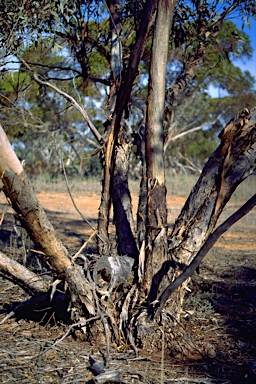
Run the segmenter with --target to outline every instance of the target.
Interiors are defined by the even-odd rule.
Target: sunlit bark
[[[42,251],[47,262],[60,279],[65,279],[68,283],[73,299],[83,303],[91,313],[95,312],[91,303],[91,295],[90,288],[80,267],[75,264],[69,255],[68,251],[63,245],[52,225],[49,221],[41,205],[34,192],[33,188],[8,140],[4,131],[0,125],[0,174],[3,185],[2,189],[14,209],[21,224],[26,230],[37,247]]]
[[[151,283],[154,276],[166,259],[167,255],[167,214],[166,195],[165,176],[164,153],[164,141],[163,122],[165,97],[166,69],[168,54],[170,29],[172,24],[173,14],[176,2],[175,0],[161,0],[158,4],[156,23],[153,39],[153,44],[151,54],[149,87],[146,126],[146,161],[147,183],[147,196],[146,249],[145,274],[143,284],[145,291],[149,293],[148,299],[149,303],[154,300],[157,293]]]

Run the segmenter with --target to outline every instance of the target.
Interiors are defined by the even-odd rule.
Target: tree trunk
[[[107,140],[103,148],[104,166],[101,201],[99,210],[98,223],[98,247],[101,255],[108,254],[110,248],[108,235],[109,213],[111,203],[113,182],[116,157],[115,150],[117,146],[119,132],[123,112],[129,100],[133,85],[134,80],[138,71],[138,67],[143,50],[144,41],[147,35],[153,8],[156,0],[147,0],[143,9],[141,22],[135,45],[126,70],[121,79],[121,83],[117,93],[117,100],[115,104],[115,110],[111,116],[111,120],[107,134]],[[125,215],[123,215],[122,220],[126,220]],[[122,210],[123,214],[126,210],[125,208]],[[128,195],[127,190],[126,192],[126,198]],[[128,222],[126,226],[130,226]],[[131,238],[131,242],[133,242],[132,236]]]
[[[133,219],[131,197],[128,184],[129,162],[131,142],[130,144],[130,138],[124,127],[122,126],[118,135],[118,144],[116,148],[113,186],[112,197],[114,216],[114,223],[116,227],[118,250],[119,255],[126,255],[135,259],[138,255],[138,251],[136,241],[134,220]]]
[[[171,280],[178,276],[191,262],[207,240],[214,229],[218,219],[223,209],[239,184],[249,176],[256,172],[256,107],[250,111],[245,110],[240,113],[236,119],[231,120],[220,134],[221,143],[209,159],[204,168],[196,184],[192,190],[179,216],[176,221],[170,237],[168,247],[169,271],[163,270],[162,276],[168,272]],[[173,313],[179,314],[183,300],[185,290],[184,289],[188,282],[187,280],[172,296],[171,307]],[[172,268],[175,264],[176,268]]]
[[[157,294],[155,288],[157,284],[151,284],[153,276],[157,277],[157,272],[167,257],[167,212],[164,159],[164,140],[163,125],[165,94],[166,72],[169,38],[175,4],[176,0],[160,0],[158,4],[156,24],[153,39],[152,54],[150,64],[150,73],[147,114],[146,123],[146,155],[147,177],[147,220],[146,243],[145,273],[143,283],[143,290],[148,296],[148,302],[154,301]]]

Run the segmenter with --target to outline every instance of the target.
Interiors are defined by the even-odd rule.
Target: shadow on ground
[[[195,276],[184,307],[186,315],[181,320],[181,325],[191,337],[195,345],[201,341],[214,345],[217,354],[212,358],[200,356],[197,361],[185,356],[179,359],[171,354],[166,347],[164,361],[159,353],[157,357],[153,352],[146,355],[141,351],[140,360],[136,359],[133,352],[124,352],[129,346],[125,345],[118,350],[111,350],[111,367],[115,369],[124,367],[130,370],[132,379],[128,382],[157,384],[164,382],[215,384],[254,384],[256,380],[256,282],[255,249],[234,250],[224,249],[220,242],[210,252],[200,269],[200,274]],[[1,350],[0,359],[2,382],[41,383],[86,383],[91,377],[87,368],[89,355],[93,355],[100,360],[105,352],[105,346],[92,344],[77,339],[73,336],[69,335],[54,347],[55,340],[60,340],[67,331],[67,327],[48,324],[44,326],[23,320],[10,319],[0,326],[0,338]],[[24,253],[24,248],[32,249],[32,244],[15,221],[12,214],[6,213],[0,229],[0,249],[8,255],[25,264],[40,273],[48,269],[41,256],[34,252]],[[48,210],[47,214],[63,241],[73,255],[81,247],[93,231],[86,223],[62,212]],[[15,285],[0,278],[0,304],[2,308],[9,304],[22,301],[27,298],[22,290]],[[237,240],[244,229],[237,228],[233,233],[232,247]],[[90,253],[96,252],[96,245],[91,242],[85,252]],[[90,223],[96,227],[96,218],[89,218]]]

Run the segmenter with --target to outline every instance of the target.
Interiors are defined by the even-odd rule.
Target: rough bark
[[[18,219],[26,230],[35,244],[44,254],[45,259],[59,278],[66,279],[69,284],[73,301],[78,303],[82,302],[90,313],[94,313],[92,301],[92,294],[89,286],[81,269],[71,259],[67,250],[63,245],[53,227],[49,221],[40,203],[35,195],[31,184],[26,175],[1,126],[0,127],[0,178],[3,184],[2,189],[10,202],[17,215]]]
[[[26,268],[14,260],[9,258],[8,256],[1,252],[0,253],[0,271],[6,276],[30,293],[36,294],[49,291],[50,286],[49,282],[38,275],[30,271]]]
[[[179,216],[176,221],[170,237],[168,246],[169,272],[169,277],[171,281],[180,274],[184,269],[194,258],[215,228],[218,219],[223,209],[239,184],[249,176],[256,172],[256,110],[255,108],[250,111],[246,110],[241,111],[236,118],[231,120],[220,134],[221,143],[211,156],[205,166],[198,181],[192,190]],[[174,293],[171,306],[174,313],[179,313],[185,292],[184,287],[179,289]],[[163,270],[159,280],[168,272]],[[175,264],[176,268],[172,268]]]
[[[132,212],[132,208],[131,197],[128,185],[129,159],[130,149],[129,137],[123,126],[118,134],[118,142],[119,144],[116,149],[115,165],[114,170],[114,179],[112,197],[114,216],[114,222],[116,226],[116,230],[118,246],[118,251],[119,255],[126,255],[135,259],[137,257],[138,251],[135,238],[135,227]]]
[[[139,31],[138,32],[136,41],[126,70],[121,80],[120,88],[117,93],[117,99],[114,112],[110,120],[111,120],[107,134],[107,139],[103,148],[104,166],[104,170],[102,187],[101,200],[98,219],[98,246],[100,254],[108,254],[109,252],[108,228],[109,222],[109,213],[111,202],[112,184],[115,160],[115,153],[114,149],[117,143],[117,139],[123,112],[129,100],[132,91],[133,83],[137,73],[140,60],[143,51],[143,47],[150,23],[153,8],[157,0],[147,0],[144,7]]]
[[[34,193],[33,188],[30,183],[24,172],[17,174],[11,169],[3,171],[1,167],[2,176],[1,179],[4,185],[3,190],[5,194],[9,199],[14,209],[21,224],[27,231],[33,241],[45,255],[44,257],[58,275],[64,274],[67,269],[72,268],[72,263],[67,250],[63,245],[59,239],[56,232],[47,218],[45,213],[42,207]]]
[[[167,209],[165,179],[164,152],[164,140],[163,125],[165,94],[166,72],[169,38],[175,4],[176,0],[159,0],[158,5],[156,23],[153,39],[152,52],[150,64],[150,73],[147,114],[146,123],[146,153],[147,175],[147,220],[146,243],[145,273],[143,283],[143,288],[146,293],[149,293],[148,298],[149,302],[153,301],[156,296],[155,285],[151,286],[152,279],[166,259],[167,255]]]
[[[186,280],[192,276],[195,271],[199,266],[204,258],[223,233],[225,232],[234,224],[244,216],[251,210],[255,207],[256,203],[256,193],[252,198],[247,201],[243,206],[232,215],[215,230],[208,238],[193,260],[191,262],[179,276],[162,292],[159,298],[159,304],[154,308],[157,309],[157,314],[160,314],[166,302],[174,291],[180,287]]]

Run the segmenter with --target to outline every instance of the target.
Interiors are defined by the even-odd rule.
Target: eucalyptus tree
[[[4,70],[0,82],[0,106],[1,122],[5,127],[5,131],[12,140],[19,158],[23,159],[26,164],[26,169],[30,174],[47,173],[53,176],[63,173],[61,157],[66,166],[66,170],[69,175],[88,173],[90,169],[97,172],[97,166],[93,167],[89,155],[98,146],[93,142],[89,130],[85,130],[83,126],[83,118],[79,112],[69,107],[64,99],[56,92],[48,87],[38,85],[30,74],[26,72],[23,65],[13,71]],[[24,50],[22,57],[27,63],[38,62],[36,73],[55,84],[60,81],[62,87],[71,95],[79,95],[78,88],[74,74],[69,67],[69,61],[60,51],[54,52],[46,46],[48,39],[42,41],[42,46],[35,47],[32,43]],[[95,121],[104,117],[95,111],[94,106],[102,97],[98,91],[91,101],[87,101],[88,110]],[[11,57],[11,62],[18,62]]]
[[[41,208],[19,163],[2,132],[0,167],[3,189],[33,240],[43,251],[48,262],[59,279],[67,281],[71,302],[82,312],[101,317],[107,340],[106,316],[113,329],[113,338],[118,343],[119,328],[123,331],[135,348],[133,329],[137,327],[136,335],[145,347],[160,335],[158,324],[159,316],[171,293],[173,300],[167,304],[167,310],[179,315],[186,285],[182,277],[188,278],[209,247],[235,220],[231,220],[215,231],[217,220],[236,187],[247,177],[255,172],[256,113],[252,105],[246,105],[225,127],[219,136],[221,143],[209,158],[170,234],[167,228],[165,161],[164,152],[176,110],[186,108],[186,100],[204,87],[207,80],[222,81],[221,73],[213,67],[222,65],[223,72],[230,51],[235,55],[241,50],[248,54],[248,41],[244,35],[235,33],[236,29],[225,21],[231,14],[246,18],[255,10],[254,2],[230,0],[224,4],[218,1],[190,1],[185,3],[173,0],[150,0],[139,2],[116,0],[98,1],[52,1],[44,3],[26,0],[19,9],[14,1],[1,4],[0,32],[2,45],[8,54],[16,55],[22,66],[40,87],[47,87],[64,99],[68,107],[76,109],[83,117],[97,143],[103,166],[102,194],[98,220],[97,241],[103,269],[109,271],[114,256],[109,233],[110,208],[113,203],[117,237],[115,267],[108,289],[101,289],[95,265],[95,273],[91,274],[85,257],[81,256],[85,264],[84,272],[75,262],[80,252],[72,258],[61,244]],[[93,85],[106,90],[103,123],[90,118],[83,105],[76,100],[76,91],[72,94],[61,86],[61,73],[72,73],[85,95],[91,96]],[[62,65],[40,71],[40,63],[29,62],[24,55],[24,50],[33,42],[38,45],[44,43],[46,35],[54,50],[61,46],[72,58],[68,67]],[[133,220],[131,198],[128,181],[130,150],[136,136],[137,154],[141,161],[140,198],[136,226]],[[235,217],[239,218],[255,205],[255,195]],[[132,133],[130,116],[135,110],[139,118]],[[125,281],[116,271],[129,271],[132,278]],[[149,320],[155,320],[153,333]],[[173,289],[176,282],[182,281],[182,288],[179,284]],[[124,290],[116,289],[121,283]],[[60,75],[51,78],[53,72]],[[143,92],[146,97],[139,99]],[[142,86],[147,80],[147,88]]]

